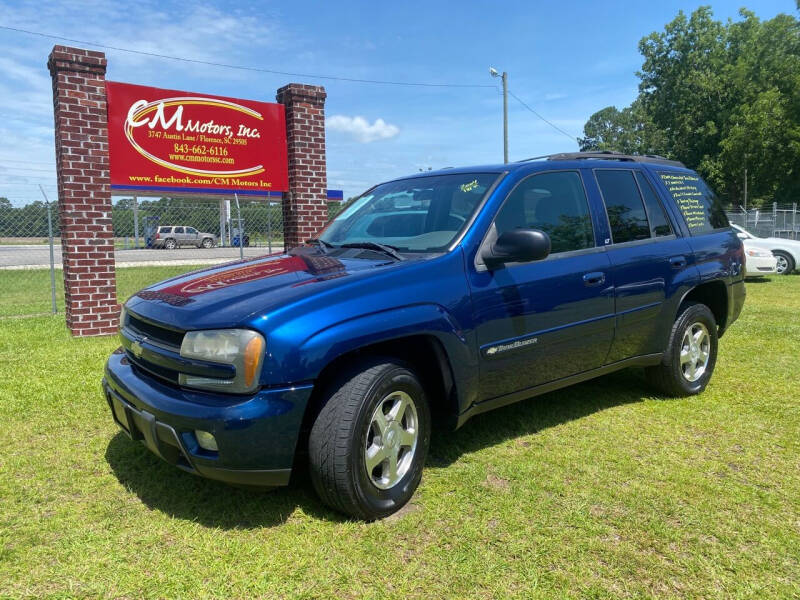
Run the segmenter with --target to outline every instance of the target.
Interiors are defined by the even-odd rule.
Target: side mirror
[[[749,237],[748,235],[742,232],[738,232],[736,236],[740,239],[748,239]]]
[[[508,231],[500,235],[490,249],[483,252],[482,258],[488,269],[492,270],[506,263],[523,262],[530,262],[543,259],[549,255],[551,248],[551,242],[549,237],[545,232],[535,229],[524,229],[520,228]]]

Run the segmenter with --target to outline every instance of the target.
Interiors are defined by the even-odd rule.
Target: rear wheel
[[[646,369],[646,374],[650,382],[663,393],[670,396],[688,396],[698,394],[704,390],[711,378],[716,362],[718,344],[717,325],[713,314],[709,308],[703,304],[686,302],[682,307],[672,329],[669,344],[661,364]]]
[[[782,275],[789,274],[795,269],[795,264],[792,256],[784,251],[776,250],[778,251],[772,251],[777,260],[777,273]]]
[[[420,380],[411,367],[397,360],[385,358],[362,363],[344,376],[327,391],[327,401],[313,425],[309,441],[309,458],[313,485],[323,501],[334,509],[363,520],[372,520],[388,516],[403,507],[411,497],[419,484],[430,440],[430,412]]]
[[[175,249],[177,246],[176,240],[171,238],[167,239],[166,239],[164,243],[164,247],[169,250]]]

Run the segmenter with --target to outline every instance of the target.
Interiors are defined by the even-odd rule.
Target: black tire
[[[209,249],[214,247],[214,240],[210,238],[204,238],[201,243],[201,246],[206,249]]]
[[[778,269],[777,273],[780,275],[787,275],[793,272],[796,266],[793,257],[788,253],[784,251],[780,250],[773,250],[773,255],[778,258]],[[781,268],[782,261],[785,261],[785,267]]]
[[[164,248],[170,250],[177,248],[177,243],[175,239],[169,238],[165,240],[164,244]]]
[[[712,376],[717,359],[718,341],[717,325],[713,313],[706,305],[692,302],[682,304],[670,334],[669,342],[661,364],[645,369],[646,375],[651,384],[664,394],[675,397],[683,397],[699,394],[705,389]],[[686,348],[684,341],[688,328],[696,328],[692,331],[700,331],[703,326],[708,339],[708,358],[701,374],[693,373],[698,379],[692,380],[692,375],[686,373],[687,369],[691,374],[692,366],[688,363],[684,366],[681,362],[681,352]],[[697,360],[702,360],[702,349],[696,353]],[[692,350],[688,349],[688,361],[692,361]]]
[[[356,365],[330,386],[326,392],[327,400],[315,421],[309,437],[309,458],[311,479],[316,492],[325,503],[336,510],[359,519],[369,521],[386,517],[402,508],[411,498],[421,479],[423,467],[430,442],[431,422],[430,412],[420,379],[408,364],[394,359],[377,357]],[[410,398],[414,406],[416,423],[416,441],[413,451],[409,450],[406,472],[390,487],[382,490],[374,480],[384,467],[382,463],[368,473],[366,453],[369,444],[371,448],[378,438],[375,434],[373,419],[379,406],[383,407],[394,401],[395,395]],[[388,420],[395,427],[401,427],[405,417],[397,421]],[[403,449],[397,448],[398,456],[403,456]]]

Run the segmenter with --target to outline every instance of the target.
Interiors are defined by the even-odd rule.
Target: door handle
[[[601,272],[591,272],[583,275],[583,280],[585,285],[589,287],[600,285],[605,282],[605,273]]]
[[[681,268],[687,265],[687,260],[685,256],[680,255],[678,256],[674,256],[669,258],[670,265],[674,268]]]

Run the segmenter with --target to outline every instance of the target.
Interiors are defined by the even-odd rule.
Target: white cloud
[[[381,118],[376,119],[371,125],[365,118],[358,116],[353,117],[342,115],[334,115],[326,119],[326,125],[328,129],[348,134],[352,136],[355,140],[361,143],[367,143],[378,140],[391,138],[397,135],[400,131],[397,126],[387,123]]]

